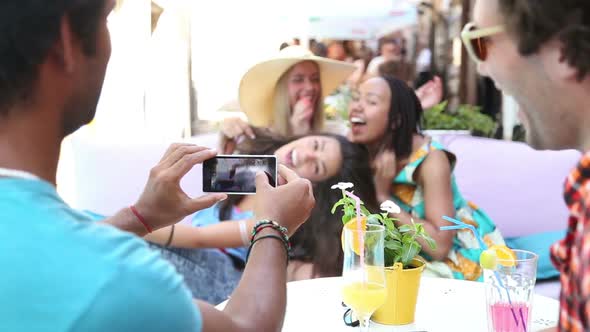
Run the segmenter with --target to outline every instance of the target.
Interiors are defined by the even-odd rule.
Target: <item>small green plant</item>
[[[367,224],[373,224],[382,225],[386,228],[384,253],[385,263],[386,267],[392,267],[396,263],[402,263],[404,268],[411,267],[411,263],[415,257],[419,254],[422,249],[422,245],[417,241],[422,238],[432,249],[436,249],[436,243],[426,232],[423,224],[419,223],[414,223],[413,218],[411,224],[397,227],[395,223],[398,219],[391,217],[392,214],[397,214],[401,212],[401,208],[391,201],[383,202],[380,207],[383,212],[379,213],[372,213],[364,206],[363,202],[359,199],[361,213],[361,217],[366,217]],[[343,213],[342,221],[345,225],[357,217],[356,212],[356,196],[346,190],[353,187],[353,183],[340,183],[332,186],[332,189],[337,189],[342,191],[342,198],[333,205],[332,210],[333,215],[340,207]]]
[[[350,103],[352,99],[352,92],[351,88],[346,85],[342,85],[344,86],[339,87],[336,92],[325,99],[324,106],[325,113],[326,119],[331,120],[337,120],[344,121],[348,122],[348,108]]]
[[[448,102],[444,101],[425,111],[423,119],[423,129],[458,130],[470,130],[472,134],[477,136],[492,137],[496,128],[496,123],[492,118],[480,112],[481,108],[477,106],[469,105],[460,105],[455,111],[451,111],[447,108]]]

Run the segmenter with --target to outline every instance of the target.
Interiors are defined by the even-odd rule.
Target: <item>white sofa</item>
[[[112,215],[122,208],[136,202],[143,190],[151,168],[156,165],[172,142],[151,139],[147,137],[134,137],[125,141],[105,139],[98,140],[91,135],[75,134],[65,146],[67,158],[60,164],[62,181],[58,183],[58,190],[68,192],[65,196],[69,204],[78,209],[88,210],[105,215]],[[190,171],[181,182],[181,187],[189,196],[194,197],[202,194],[202,167],[198,165]],[[206,134],[186,141],[213,148],[217,148],[218,134]]]

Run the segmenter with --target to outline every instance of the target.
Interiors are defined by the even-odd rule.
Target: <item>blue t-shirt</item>
[[[201,314],[193,303],[191,293],[185,286],[182,278],[168,262],[160,258],[159,254],[149,249],[143,240],[110,226],[93,222],[86,216],[72,209],[60,199],[54,187],[48,182],[10,178],[0,180],[0,317],[0,331],[52,332],[71,331],[93,332],[104,331],[140,331],[144,332],[169,331],[200,331],[202,327]]]
[[[194,215],[192,222],[193,226],[199,227],[217,224],[220,222],[219,209],[219,205],[212,206],[213,207],[199,211]],[[246,247],[241,247],[239,248],[224,248],[225,252],[239,259],[243,262],[246,262],[247,250],[249,249]],[[233,208],[231,215],[231,220],[240,220],[252,218],[254,215],[252,211],[241,211],[237,208]]]

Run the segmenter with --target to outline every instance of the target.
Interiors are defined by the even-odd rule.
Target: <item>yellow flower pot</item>
[[[411,265],[415,268],[403,269],[402,263],[397,263],[392,267],[386,268],[386,279],[387,295],[386,302],[373,314],[372,319],[375,322],[387,325],[404,325],[414,323],[415,312],[421,275],[425,267],[425,263],[419,259],[414,259]]]

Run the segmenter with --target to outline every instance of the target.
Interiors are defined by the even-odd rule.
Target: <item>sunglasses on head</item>
[[[488,55],[488,51],[487,47],[488,37],[504,31],[506,29],[502,25],[491,27],[478,29],[473,22],[466,24],[461,33],[461,38],[469,54],[476,63],[482,62],[486,60]]]

